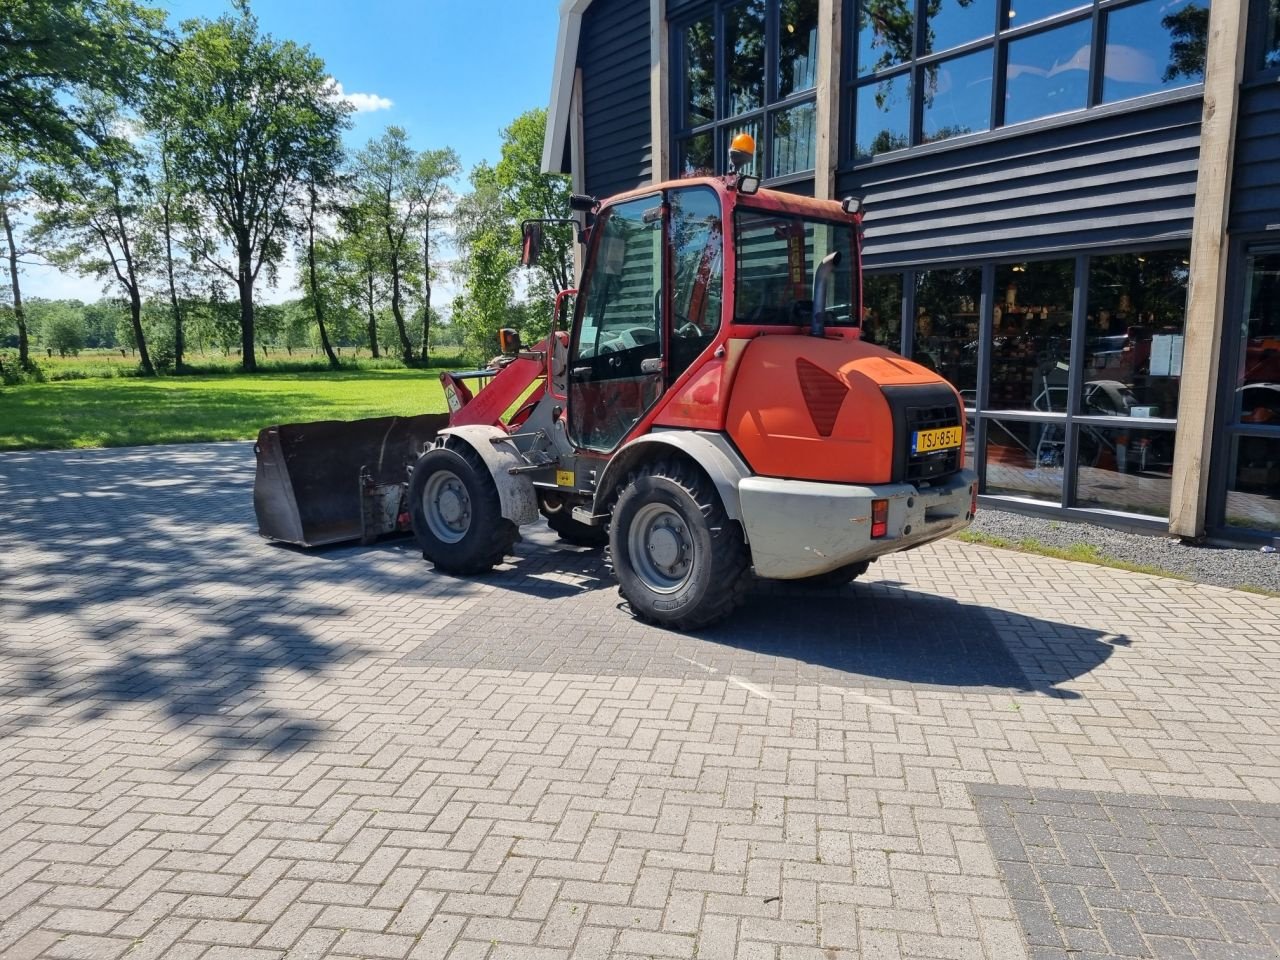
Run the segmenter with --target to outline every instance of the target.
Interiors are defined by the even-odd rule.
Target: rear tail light
[[[888,527],[887,521],[889,501],[885,498],[872,501],[872,514],[871,537],[874,539],[887,537]]]

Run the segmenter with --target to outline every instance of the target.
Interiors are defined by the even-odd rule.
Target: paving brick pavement
[[[0,455],[0,956],[7,958],[549,958],[570,957],[1024,958],[1076,936],[1118,955],[1201,957],[1276,954],[1275,811],[1280,803],[1280,601],[1246,594],[950,542],[876,564],[866,581],[836,592],[763,584],[738,619],[704,635],[678,635],[635,624],[609,585],[599,557],[533,535],[506,569],[471,581],[435,575],[406,542],[301,553],[252,536],[252,449],[244,444]],[[1091,837],[1108,875],[1069,873],[1084,821],[1140,828],[1164,853],[1133,856],[1162,901],[1102,902],[1106,885],[1136,899],[1140,877]],[[1203,914],[1159,888],[1186,879]],[[1162,917],[1177,933],[1145,928]]]

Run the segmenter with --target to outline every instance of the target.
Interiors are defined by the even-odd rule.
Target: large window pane
[[[1239,417],[1242,422],[1280,424],[1280,413],[1273,414],[1268,399],[1276,384],[1280,384],[1280,250],[1254,253],[1248,257],[1245,301],[1246,310],[1243,322],[1244,355],[1237,387]],[[1269,389],[1256,385],[1271,384]]]
[[[1089,73],[1091,25],[1089,20],[1083,20],[1017,40],[1008,45],[1008,59],[1006,71],[1005,123],[1010,124],[1084,108],[1087,103]]]
[[[909,61],[913,55],[914,25],[914,0],[862,0],[858,3],[857,24],[857,72],[860,77]]]
[[[1280,530],[1280,438],[1241,436],[1234,440],[1233,465],[1228,476],[1229,488],[1227,494],[1226,521],[1229,526],[1242,527],[1275,532]],[[1271,403],[1276,422],[1280,422],[1280,389],[1277,389]]]
[[[684,30],[683,40],[686,99],[685,97],[683,124],[686,128],[709,122],[715,118],[715,78],[714,37],[711,18],[695,22]]]
[[[1088,5],[1080,0],[1010,0],[1005,20],[1006,28],[1021,27],[1051,16]]]
[[[1107,16],[1102,99],[1106,103],[1142,95],[1168,88],[1203,82],[1209,14],[1208,3],[1194,0],[1147,0],[1145,2],[1111,11]]]
[[[1065,423],[1042,423],[987,419],[986,461],[984,487],[986,493],[1018,496],[1058,504],[1062,499]]]
[[[857,91],[855,122],[855,155],[863,159],[909,146],[910,124],[910,82],[908,74],[900,74],[888,79],[863,85]]]
[[[723,230],[718,197],[714,191],[705,187],[671,191],[669,223],[671,270],[674,281],[671,302],[670,349],[668,359],[668,377],[673,379],[681,374],[712,341],[720,326],[722,309]]]
[[[817,0],[781,0],[779,9],[780,19],[778,34],[778,61],[777,95],[781,99],[816,86],[818,4]]]
[[[1101,427],[1081,423],[1077,443],[1077,505],[1162,517],[1167,516],[1169,510],[1174,444],[1174,431]]]
[[[714,175],[716,168],[714,150],[715,137],[713,132],[707,131],[682,140],[678,145],[678,168],[681,176],[691,176]]]
[[[933,142],[955,136],[982,131],[989,129],[993,67],[993,50],[989,48],[928,66],[925,70],[923,129],[923,142]]]
[[[927,16],[925,36],[925,53],[938,52],[993,34],[995,26],[995,0],[931,0],[927,5]]]
[[[1268,69],[1280,68],[1280,4],[1271,1],[1267,6],[1267,10],[1263,35],[1263,56],[1262,69]]]
[[[816,106],[812,103],[804,103],[787,110],[775,112],[772,116],[773,134],[772,157],[773,167],[772,176],[777,177],[814,169],[816,133]]]
[[[765,0],[747,0],[731,8],[725,13],[726,41],[725,47],[727,86],[726,116],[731,116],[757,109],[764,104],[765,51]]]
[[[977,309],[981,294],[981,270],[976,267],[959,269],[922,271],[916,274],[916,316],[912,359],[946,377],[962,394],[967,405],[973,405],[977,382],[978,322]]]
[[[1172,418],[1176,416],[1184,340],[1183,333],[1188,275],[1188,253],[1184,250],[1090,258],[1089,311],[1086,321],[1084,383],[1081,398],[1082,413],[1095,415]]]
[[[990,408],[1065,413],[1068,406],[1070,336],[1074,296],[1074,259],[1000,265],[995,277],[995,304],[992,311],[991,369],[988,400]]]
[[[863,320],[863,339],[897,352],[901,352],[901,323],[903,292],[903,275],[899,273],[866,275],[863,280],[864,315]]]

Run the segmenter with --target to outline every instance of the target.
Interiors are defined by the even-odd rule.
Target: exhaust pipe
[[[815,271],[811,330],[811,336],[820,337],[825,336],[825,311],[828,281],[835,268],[839,264],[841,257],[841,252],[836,250],[826,256]]]

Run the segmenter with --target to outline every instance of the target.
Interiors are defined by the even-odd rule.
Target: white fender
[[[468,425],[443,429],[439,432],[440,441],[445,448],[464,443],[476,452],[488,468],[497,488],[502,516],[518,525],[535,522],[539,516],[535,488],[526,474],[510,474],[510,469],[526,465],[514,443],[504,430],[490,425]]]

